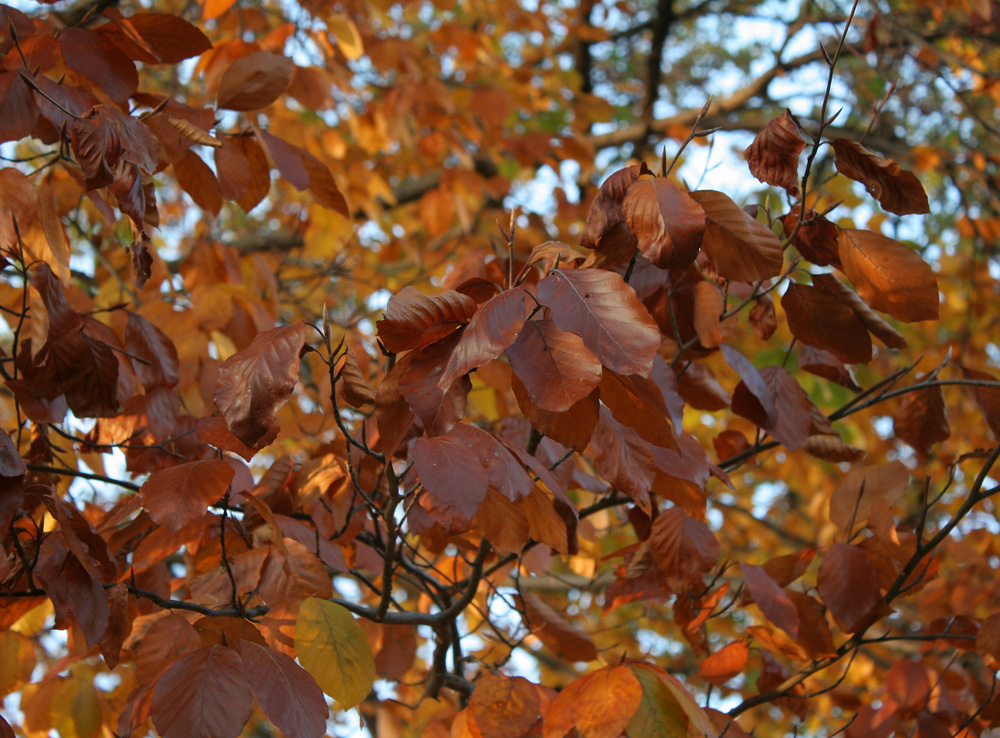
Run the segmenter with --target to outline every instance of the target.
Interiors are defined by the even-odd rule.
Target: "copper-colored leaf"
[[[719,320],[725,308],[723,296],[717,285],[708,281],[701,281],[694,286],[695,295],[693,323],[698,335],[700,344],[706,348],[713,348],[719,346],[723,340],[723,325]]]
[[[526,322],[514,343],[506,350],[513,371],[523,383],[532,402],[540,408],[553,412],[561,412],[567,410],[594,390],[601,381],[602,365],[595,355],[588,350],[578,335],[561,330],[553,320],[542,319]]]
[[[749,649],[744,641],[735,641],[723,647],[703,661],[699,666],[698,674],[707,681],[714,685],[721,686],[730,679],[741,673],[746,664],[749,654]]]
[[[220,81],[217,96],[219,108],[241,111],[259,110],[271,104],[283,93],[290,83],[294,70],[294,63],[284,55],[263,51],[257,51],[237,60],[224,72]]]
[[[815,286],[828,292],[850,307],[872,335],[873,335],[889,348],[900,349],[908,348],[906,339],[884,319],[874,311],[851,289],[832,274],[813,274],[812,279]]]
[[[464,520],[471,520],[486,496],[489,479],[487,472],[474,449],[470,448],[461,435],[455,432],[431,438],[421,438],[416,441],[413,448],[414,467],[423,485],[437,500],[453,510]],[[453,431],[467,427],[460,423]]]
[[[458,337],[453,334],[439,341],[412,352],[405,357],[406,368],[399,380],[399,391],[422,423],[427,437],[445,433],[464,417],[471,382],[468,376],[461,376],[448,387],[441,388],[438,382],[446,360],[452,351]]]
[[[39,116],[39,110],[35,103],[31,90],[21,77],[21,73],[17,71],[0,72],[0,142],[16,141],[28,136],[34,128]]]
[[[852,309],[826,290],[791,282],[781,300],[791,332],[802,342],[829,351],[846,363],[867,363],[872,358],[872,346],[868,331]]]
[[[150,174],[157,168],[160,154],[160,146],[157,138],[145,124],[109,105],[96,105],[88,113],[72,122],[70,130],[72,152],[83,170],[87,187],[94,189],[111,185],[121,173],[120,162],[135,164],[145,173]]]
[[[620,226],[624,227],[625,218],[622,207],[623,201],[630,186],[643,174],[648,174],[649,170],[644,163],[625,168],[614,173],[602,184],[588,212],[585,228],[580,240],[581,245],[587,248],[597,248],[603,238]],[[606,245],[600,244],[602,251]]]
[[[901,321],[910,322],[938,319],[939,310],[937,281],[930,267],[913,251],[899,242],[875,232],[841,228],[839,241],[840,257],[844,271],[853,283],[862,299],[873,308],[887,313]]]
[[[67,67],[96,84],[110,98],[116,102],[121,103],[128,99],[138,89],[138,76],[135,65],[124,53],[103,34],[89,29],[71,27],[62,29],[59,35],[60,48]]]
[[[377,322],[378,337],[388,351],[397,353],[405,350],[419,348],[443,338],[471,320],[478,306],[470,297],[453,290],[446,290],[434,296],[428,296],[409,286],[390,298],[383,318]]]
[[[375,391],[371,388],[362,374],[352,351],[348,349],[344,355],[340,376],[342,383],[342,395],[345,402],[356,408],[373,405],[375,401]]]
[[[305,323],[299,322],[292,325],[275,328],[258,334],[247,348],[234,354],[221,365],[213,394],[214,401],[231,431],[247,445],[254,446],[269,430],[279,409],[287,403],[299,378],[299,357],[305,341]]]
[[[238,156],[222,159],[218,158],[218,153],[228,150],[226,146],[221,149],[216,150],[218,171],[221,185],[225,194],[227,185],[231,188],[229,197],[235,200],[243,210],[249,212],[269,194],[271,182],[270,167],[266,155],[258,142],[249,136],[229,137],[234,149],[239,152],[249,168],[249,173],[245,176]]]
[[[755,306],[749,311],[748,319],[755,332],[761,340],[768,341],[777,329],[778,325],[773,300],[768,293],[757,298]]]
[[[834,355],[828,351],[811,346],[807,344],[803,344],[797,363],[799,368],[827,379],[856,392],[861,392],[861,387],[857,383],[850,368]]]
[[[18,230],[23,233],[34,218],[38,208],[38,200],[34,187],[25,175],[15,168],[5,167],[0,170],[0,248],[16,248],[17,232],[13,226],[16,220]]]
[[[483,303],[468,322],[457,345],[451,354],[439,381],[440,387],[450,386],[458,377],[495,359],[516,340],[528,313],[525,302],[526,292],[525,287],[517,287],[495,296]]]
[[[648,510],[650,506],[649,491],[654,480],[656,464],[649,446],[635,431],[621,424],[613,418],[607,407],[601,407],[599,417],[591,442],[594,452],[594,463],[599,474],[608,482],[630,495],[640,507]]]
[[[581,453],[586,449],[594,432],[598,419],[600,402],[597,390],[575,403],[566,411],[557,413],[541,409],[533,403],[524,384],[516,375],[511,375],[511,386],[519,407],[524,415],[535,428],[546,436]]]
[[[654,381],[638,375],[624,376],[606,369],[600,381],[600,399],[617,421],[631,428],[642,438],[655,445],[666,448],[677,449],[677,443],[671,425],[667,408],[662,394]]]
[[[529,592],[524,592],[519,597],[525,623],[530,629],[532,633],[536,635],[559,656],[570,661],[591,661],[597,657],[595,646],[590,636],[574,627],[539,597]]]
[[[789,450],[800,448],[813,430],[812,414],[814,406],[793,376],[781,367],[769,366],[761,368],[760,374],[768,393],[773,414],[768,416],[765,403],[761,403],[759,396],[751,392],[744,380],[734,392],[732,407],[734,412],[749,419],[766,430]]]
[[[837,543],[832,545],[824,557],[818,572],[817,588],[826,606],[842,625],[846,633],[853,633],[864,624],[881,600],[877,575],[863,550],[855,545]]]
[[[167,64],[176,64],[186,59],[199,55],[212,48],[212,44],[199,28],[180,17],[171,13],[138,12],[128,17],[131,26],[156,54],[160,63]]]
[[[126,347],[131,355],[133,368],[147,392],[157,387],[175,387],[179,381],[179,362],[176,348],[170,338],[156,326],[138,314],[129,312],[126,326],[125,339]]]
[[[763,413],[762,417],[768,419],[764,422],[769,422],[776,417],[771,390],[760,373],[746,357],[738,350],[728,344],[723,344],[720,349],[728,365],[742,378],[742,385],[758,402]],[[751,420],[764,427],[759,411]]]
[[[186,139],[198,144],[208,146],[212,148],[219,148],[223,145],[221,141],[213,136],[203,129],[187,120],[179,118],[169,117],[167,122],[175,129]]]
[[[701,206],[670,180],[664,177],[649,178],[643,177],[630,186],[621,206],[628,228],[636,237],[640,251],[649,261],[661,268],[667,269],[683,267],[693,262],[697,256],[705,231],[705,213]]]
[[[660,344],[660,330],[633,291],[618,274],[601,270],[581,269],[577,270],[555,270],[537,284],[538,301],[551,310],[553,319],[562,330],[574,333],[582,338],[585,346],[608,368],[622,374],[638,374],[649,376],[653,358]]]
[[[173,162],[173,171],[178,183],[181,187],[199,207],[214,216],[218,215],[221,209],[223,200],[221,188],[218,180],[215,175],[203,160],[192,150],[188,150],[184,155]]]
[[[204,515],[208,506],[222,498],[234,476],[234,469],[222,460],[203,460],[178,465],[154,472],[141,487],[139,496],[143,506],[154,521],[175,533],[189,523]]]
[[[767,619],[776,626],[790,635],[793,639],[797,636],[799,629],[799,622],[798,613],[794,605],[789,599],[787,594],[778,583],[774,581],[764,568],[741,562],[740,567],[749,595]]]
[[[902,170],[898,163],[874,153],[856,141],[845,139],[833,140],[833,146],[836,153],[835,163],[839,172],[863,184],[871,196],[878,200],[885,210],[900,215],[930,212],[927,196],[919,181],[912,172]]]
[[[324,207],[337,212],[346,218],[350,218],[351,214],[346,200],[333,175],[328,166],[313,155],[305,151],[301,151],[302,162],[308,174],[310,191],[318,204]]]
[[[415,415],[400,392],[399,385],[409,364],[408,357],[404,356],[382,380],[376,391],[375,406],[375,416],[383,452],[390,457],[394,454],[413,426]]]
[[[792,243],[807,260],[819,266],[832,265],[841,269],[839,251],[839,234],[837,226],[823,216],[808,208],[803,215],[802,224],[798,226],[801,209],[795,207],[781,219],[786,236],[793,234]]]
[[[493,488],[489,488],[472,521],[476,528],[499,552],[520,554],[528,540],[529,532],[528,521],[521,507]]]
[[[833,493],[830,504],[830,519],[844,532],[850,534],[852,530],[865,522],[873,505],[880,499],[892,504],[901,499],[909,482],[909,473],[899,460],[886,463],[854,469],[843,480]]]
[[[942,386],[934,386],[909,392],[905,395],[893,419],[895,435],[915,449],[922,458],[928,456],[932,446],[950,437],[950,412],[944,398]],[[926,376],[922,375],[917,378],[918,382]]]
[[[158,732],[163,738],[235,738],[240,735],[249,718],[252,704],[251,687],[247,682],[239,655],[234,651],[219,644],[197,650],[178,660],[157,681],[153,698],[151,717]]]
[[[717,411],[729,407],[732,397],[718,381],[713,371],[707,365],[693,361],[677,365],[678,374],[677,379],[678,392],[687,404],[694,408],[711,411]]]
[[[713,569],[717,561],[720,548],[715,536],[703,521],[691,517],[678,507],[673,507],[660,514],[654,522],[649,540],[651,552],[658,568],[669,581],[676,581],[694,587],[700,585],[704,576]]]
[[[989,427],[996,438],[1000,439],[1000,386],[985,386],[967,385],[966,388],[970,393]],[[970,380],[994,382],[998,381],[994,376],[988,373],[961,366],[964,378]]]
[[[839,437],[824,435],[813,435],[806,440],[802,447],[809,454],[817,458],[832,462],[853,462],[862,460],[867,453],[862,449],[843,442]]]
[[[630,723],[641,703],[642,691],[640,683],[628,666],[620,665],[601,669],[578,678],[559,693],[543,716],[543,738],[564,738],[575,727],[580,735],[590,738],[618,738]]]
[[[751,145],[744,152],[750,171],[759,181],[785,189],[791,196],[797,198],[800,192],[798,172],[799,156],[805,147],[805,143],[801,135],[801,127],[794,115],[787,108],[782,115],[770,121],[764,129],[758,133]]]
[[[717,274],[723,278],[737,281],[752,282],[767,279],[781,274],[783,260],[781,242],[768,227],[751,216],[722,192],[708,190],[689,193],[705,210],[707,223],[702,249],[711,260]]]
[[[483,738],[520,738],[528,733],[538,720],[540,715],[541,703],[535,685],[521,677],[507,677],[500,674],[485,673],[476,683],[475,689],[469,701],[469,711],[478,732]]]
[[[329,711],[322,691],[314,679],[288,655],[249,641],[241,641],[239,651],[243,663],[245,676],[261,709],[270,721],[286,735],[298,738],[320,738],[326,733],[326,722]]]

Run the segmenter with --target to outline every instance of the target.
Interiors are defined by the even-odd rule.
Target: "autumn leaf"
[[[153,473],[140,488],[139,497],[144,508],[155,522],[177,532],[189,523],[204,515],[208,506],[220,500],[228,489],[234,475],[234,469],[222,460],[203,460],[174,466]]]
[[[770,622],[790,635],[793,639],[797,636],[799,629],[799,620],[797,611],[785,592],[778,583],[774,581],[765,569],[751,564],[740,563],[741,571],[749,594],[753,601]]]
[[[581,734],[591,738],[617,738],[631,722],[641,703],[642,691],[640,682],[627,666],[606,667],[578,678],[572,682],[557,696],[543,716],[543,738],[563,738],[574,726]]]
[[[375,674],[374,659],[366,635],[354,618],[346,609],[332,602],[315,598],[307,598],[300,606],[295,629],[295,648],[302,667],[313,677],[325,693],[337,700],[345,708],[354,707],[366,697],[371,689]]]
[[[970,385],[965,388],[969,391],[986,422],[996,438],[1000,438],[1000,386],[982,386]],[[961,367],[964,379],[991,382],[999,381],[991,374],[963,366]]]
[[[839,244],[840,259],[845,273],[850,278],[862,299],[873,308],[887,313],[901,321],[910,322],[938,319],[938,296],[937,281],[931,269],[916,253],[898,242],[874,232],[841,228]]]
[[[654,356],[660,344],[659,329],[631,288],[627,286],[619,275],[599,270],[582,269],[578,270],[555,270],[538,283],[538,301],[551,310],[553,319],[560,329],[581,336],[584,344],[607,368],[622,374],[638,374],[648,377]]]
[[[717,274],[724,279],[749,282],[762,280],[777,276],[781,272],[783,260],[780,240],[767,226],[749,215],[726,195],[718,191],[705,190],[690,193],[691,197],[700,204],[706,213],[707,222],[702,249],[710,259]]]
[[[629,230],[636,236],[640,252],[655,265],[665,269],[683,267],[693,262],[698,253],[705,231],[705,213],[701,206],[666,177],[647,178],[643,177],[630,186],[621,206]]]
[[[537,319],[525,323],[516,340],[507,350],[511,368],[524,385],[533,404],[543,410],[554,412],[563,412],[591,393],[601,381],[602,367],[596,356],[587,349],[583,341],[578,335],[561,330],[553,320]]]
[[[876,199],[885,210],[900,215],[930,212],[926,193],[916,177],[912,172],[902,170],[898,163],[892,160],[879,156],[856,141],[845,139],[837,139],[832,142],[836,155],[835,163],[839,172],[865,185],[870,195]]]
[[[265,51],[259,51],[236,60],[224,73],[219,84],[217,96],[219,108],[240,111],[257,110],[266,107],[276,100],[285,90],[291,81],[294,65],[286,56]]]
[[[698,674],[711,683],[720,686],[742,672],[748,658],[749,650],[746,644],[742,641],[736,641],[721,648],[702,662],[698,670]]]
[[[820,288],[791,283],[780,301],[788,322],[789,328],[796,337],[805,343],[829,351],[846,363],[866,363],[872,359],[872,343],[867,329],[851,308],[832,294]]]
[[[477,730],[483,738],[514,738],[525,735],[539,719],[541,706],[537,690],[529,681],[521,677],[510,678],[497,674],[486,673],[477,681],[475,689],[469,700],[469,712]]]
[[[163,738],[235,738],[241,734],[250,716],[252,701],[251,689],[245,678],[242,662],[237,652],[219,644],[199,649],[175,661],[157,681],[153,697],[151,716],[156,729]]]
[[[817,588],[824,603],[837,620],[842,623],[845,633],[855,633],[867,620],[880,600],[879,584],[870,562],[862,549],[857,546],[835,542],[827,552],[820,566],[817,581]]]
[[[239,643],[239,653],[243,663],[245,676],[261,709],[270,721],[286,735],[298,738],[319,738],[325,734],[328,709],[322,691],[313,678],[289,656],[269,648],[244,640]]]
[[[806,145],[802,138],[800,125],[796,117],[787,108],[782,115],[770,121],[754,140],[744,153],[751,172],[759,181],[785,189],[793,197],[797,198],[800,194],[798,171],[799,157]]]
[[[466,295],[453,291],[444,291],[430,298],[411,287],[406,287],[389,300],[384,317],[377,322],[379,339],[388,350],[397,353],[405,350],[419,348],[445,337],[470,321],[477,309],[476,303]]]
[[[247,348],[234,354],[221,365],[213,394],[216,406],[231,431],[247,445],[254,446],[269,430],[279,409],[287,403],[299,378],[299,356],[305,341],[305,324],[301,322],[288,326],[283,326],[257,334]]]

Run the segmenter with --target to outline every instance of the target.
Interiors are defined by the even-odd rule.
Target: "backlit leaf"
[[[571,661],[592,661],[598,656],[592,638],[573,626],[535,594],[525,591],[519,597],[525,623],[532,633],[540,638],[556,655]]]
[[[533,403],[524,385],[516,375],[511,375],[511,386],[520,410],[533,426],[546,436],[580,452],[585,450],[592,437],[598,421],[600,403],[599,394],[595,391],[575,403],[566,411],[557,413],[541,409]]]
[[[335,603],[310,597],[302,603],[297,618],[295,632],[295,646],[299,661],[325,692],[336,700],[347,710],[362,701],[371,690],[375,674],[374,659],[366,636],[361,627],[348,611]]]
[[[478,307],[472,298],[452,290],[447,290],[432,296],[428,296],[411,287],[406,287],[390,298],[383,318],[377,322],[378,338],[389,351],[396,352],[422,347],[448,335],[470,321]]]
[[[703,521],[690,517],[681,508],[673,507],[660,514],[654,522],[649,541],[655,562],[665,577],[692,586],[698,586],[704,577],[715,567],[720,551],[719,545],[713,533]]]
[[[230,430],[247,445],[254,446],[269,430],[279,409],[287,403],[299,378],[299,356],[305,341],[305,323],[299,322],[289,326],[282,326],[257,334],[247,348],[234,354],[221,365],[213,394],[214,401]]]
[[[980,386],[970,385],[966,388],[972,396],[984,419],[996,438],[1000,439],[1000,386]],[[961,368],[965,379],[995,382],[999,381],[991,374],[962,366]]]
[[[781,305],[786,314],[789,328],[796,337],[803,342],[829,351],[846,363],[867,363],[872,358],[872,345],[867,329],[850,307],[823,289],[795,283],[791,283],[781,299]]]
[[[476,683],[475,689],[469,700],[469,711],[479,734],[484,738],[518,738],[525,735],[539,719],[541,706],[535,686],[521,676],[512,678],[497,674],[486,673]]]
[[[562,330],[574,333],[582,338],[585,346],[596,355],[605,367],[622,374],[639,374],[648,377],[654,356],[661,343],[659,329],[633,291],[618,274],[592,269],[554,270],[540,282],[537,289],[539,302],[549,308],[556,323]]]
[[[594,451],[594,463],[599,474],[611,484],[625,492],[642,508],[648,509],[650,505],[649,492],[654,480],[656,465],[649,444],[634,431],[615,420],[607,407],[600,407],[599,418],[590,442]]]
[[[600,243],[603,238],[620,226],[626,230],[622,204],[629,188],[642,174],[649,174],[648,167],[643,163],[621,169],[615,172],[604,181],[589,209],[584,231],[580,240],[581,245],[587,248],[605,248],[605,244]]]
[[[914,251],[898,242],[875,232],[849,229],[840,229],[840,257],[844,271],[854,285],[862,299],[872,308],[885,312],[904,322],[931,320],[938,318],[938,296],[937,281],[930,267]]]
[[[636,237],[640,251],[650,262],[663,269],[683,267],[693,262],[697,255],[705,232],[705,213],[701,206],[670,180],[664,177],[639,179],[630,186],[622,203],[622,210],[629,229]]]
[[[543,738],[563,738],[574,726],[585,738],[618,738],[631,722],[641,703],[642,689],[639,681],[626,665],[603,668],[576,679],[560,692],[543,716]]]
[[[930,212],[926,193],[913,172],[902,170],[898,163],[874,153],[856,141],[845,139],[838,139],[832,142],[836,155],[835,163],[839,172],[863,184],[871,196],[878,200],[884,209],[898,215]]]
[[[748,659],[749,649],[744,641],[735,641],[721,648],[702,662],[698,670],[698,674],[711,683],[720,686],[742,672]]]
[[[827,552],[820,566],[817,581],[817,588],[825,604],[847,633],[853,633],[865,623],[881,599],[878,579],[868,558],[862,549],[854,545],[835,543]]]
[[[234,469],[222,460],[203,460],[178,465],[154,472],[141,487],[139,497],[144,508],[155,522],[175,532],[205,514],[208,506],[220,500],[227,490],[234,475]]]
[[[655,445],[666,448],[677,449],[677,442],[674,436],[667,408],[662,394],[654,381],[639,375],[623,376],[607,369],[600,381],[600,399],[617,421],[632,429],[642,438]]]
[[[785,189],[793,197],[798,197],[800,192],[798,170],[799,158],[806,145],[801,134],[801,127],[794,115],[787,108],[782,115],[770,121],[754,140],[744,153],[751,172],[759,181]]]
[[[596,356],[586,348],[583,341],[578,335],[561,330],[553,320],[538,319],[526,322],[516,340],[506,351],[513,371],[523,383],[532,402],[541,409],[553,412],[564,412],[591,393],[601,381],[602,367]]]
[[[828,292],[850,307],[872,335],[876,337],[889,348],[900,349],[908,348],[906,339],[884,319],[874,311],[851,289],[832,274],[813,274],[812,279],[815,286]]]
[[[644,668],[633,668],[633,673],[642,686],[642,698],[635,714],[626,731],[628,738],[686,738],[688,734],[687,720],[684,712],[673,693],[655,673]]]
[[[849,534],[867,520],[869,513],[876,501],[883,500],[891,505],[901,499],[909,482],[909,473],[904,465],[898,460],[882,464],[857,468],[848,473],[834,491],[830,503],[830,519],[844,532]]]
[[[764,568],[741,562],[740,567],[749,594],[754,602],[769,621],[786,632],[794,639],[797,635],[799,628],[799,622],[797,610],[784,591],[771,577]]]
[[[943,389],[939,386],[934,386],[909,392],[905,395],[893,419],[894,435],[916,449],[921,458],[928,456],[932,447],[950,437],[950,413],[944,397]],[[922,375],[917,377],[918,382],[926,376]]]

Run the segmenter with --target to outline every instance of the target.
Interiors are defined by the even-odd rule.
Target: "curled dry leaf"
[[[785,189],[793,197],[797,198],[800,192],[798,173],[799,156],[805,147],[805,143],[801,135],[801,126],[795,116],[787,108],[782,115],[770,121],[754,140],[744,153],[751,172],[759,181]]]
[[[340,376],[342,381],[342,398],[351,406],[359,409],[374,405],[375,399],[375,392],[370,386],[362,374],[352,351],[348,349],[344,354],[342,367]]]
[[[221,141],[213,136],[203,129],[189,121],[179,118],[169,117],[168,122],[173,127],[185,138],[195,143],[208,146],[214,148],[219,148],[223,145]]]
[[[853,229],[840,229],[840,257],[844,271],[853,283],[862,299],[873,308],[887,313],[901,321],[912,322],[938,319],[939,303],[937,281],[931,268],[913,251],[899,242],[877,233]]]
[[[625,221],[622,205],[629,187],[642,175],[651,173],[644,162],[620,170],[611,175],[601,186],[588,212],[585,228],[580,240],[582,247],[594,249],[600,246],[604,250],[604,244],[600,244],[602,239],[624,225]]]
[[[871,196],[875,198],[885,210],[900,215],[926,213],[930,212],[927,196],[920,182],[912,172],[902,170],[898,163],[872,152],[856,141],[845,139],[839,139],[832,142],[836,155],[835,163],[839,172],[863,184]]]
[[[237,60],[226,69],[220,81],[217,96],[218,108],[240,111],[259,110],[273,103],[287,88],[294,72],[294,63],[284,55],[263,51],[257,51]]]
[[[665,177],[641,177],[630,186],[622,203],[622,209],[628,228],[636,238],[641,253],[656,266],[665,269],[680,268],[692,263],[697,256],[705,231],[705,211],[691,196]]]
[[[867,453],[862,449],[846,443],[838,437],[823,435],[813,435],[808,438],[803,445],[803,449],[812,456],[830,462],[854,462],[862,460]]]

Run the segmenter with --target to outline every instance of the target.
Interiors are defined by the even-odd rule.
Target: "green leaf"
[[[297,619],[295,633],[295,646],[300,664],[317,682],[325,693],[336,699],[346,709],[354,707],[368,695],[374,681],[375,671],[374,659],[366,636],[360,625],[346,609],[334,603],[316,598],[308,598],[301,605]]]
[[[687,722],[684,712],[676,699],[663,681],[653,672],[642,669],[633,669],[633,673],[640,682],[642,689],[642,696],[639,707],[626,731],[629,738],[685,738],[688,734]]]

